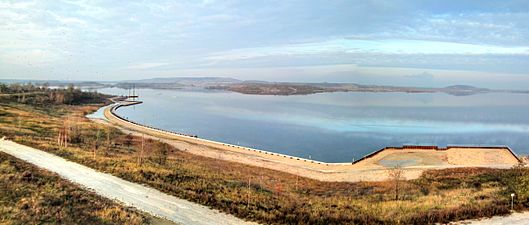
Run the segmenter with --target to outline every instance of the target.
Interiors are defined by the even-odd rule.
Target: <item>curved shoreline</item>
[[[315,163],[320,164],[327,165],[334,164],[338,165],[343,164],[351,164],[349,163],[330,163],[309,159],[278,153],[247,147],[235,145],[227,143],[200,138],[196,135],[185,134],[177,132],[169,131],[146,125],[135,122],[124,118],[120,116],[116,113],[116,110],[122,107],[130,106],[140,104],[143,102],[139,101],[126,101],[125,104],[122,100],[122,102],[116,102],[116,105],[110,106],[109,113],[114,117],[124,122],[126,122],[142,128],[148,129],[157,132],[165,133],[166,134],[175,135],[188,141],[195,142],[202,144],[209,144],[214,145],[210,147],[229,147],[261,153],[265,154],[274,155],[290,159],[301,160],[305,162]],[[105,112],[105,116],[108,120],[110,118],[106,116],[106,109]]]
[[[484,147],[450,146],[446,148],[439,148],[435,146],[415,146],[389,147],[373,152],[354,162],[346,163],[329,163],[251,148],[240,146],[204,139],[191,135],[168,131],[141,124],[123,118],[115,113],[117,109],[143,103],[139,101],[129,101],[123,98],[112,99],[115,104],[106,107],[104,111],[104,117],[111,123],[117,126],[124,131],[138,135],[146,135],[166,142],[193,154],[230,161],[287,172],[323,181],[378,181],[387,179],[388,166],[381,165],[380,161],[390,157],[401,156],[405,153],[419,155],[419,160],[426,160],[432,157],[450,158],[449,155],[457,155],[456,159],[453,156],[451,161],[447,159],[443,162],[430,165],[426,164],[407,166],[403,167],[406,179],[413,179],[419,177],[422,171],[429,169],[437,169],[461,167],[481,167],[508,168],[519,162],[518,157],[507,147]],[[467,162],[463,161],[458,161],[457,157],[475,157],[476,152],[479,156],[475,160]],[[497,158],[497,162],[490,162],[491,155]]]

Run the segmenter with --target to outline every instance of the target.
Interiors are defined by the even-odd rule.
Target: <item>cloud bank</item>
[[[146,2],[80,1],[67,0],[47,2],[49,1],[0,1],[0,78],[57,79],[84,79],[113,80],[165,76],[199,76],[226,75],[243,79],[262,79],[312,81],[355,81],[399,83],[417,74],[432,74],[422,81],[418,75],[415,84],[434,86],[452,83],[483,83],[481,75],[502,77],[504,83],[490,82],[484,86],[523,88],[529,80],[529,4],[522,0],[476,2],[472,1],[331,1],[150,1]],[[382,70],[394,79],[365,78]],[[295,74],[286,73],[285,68],[297,68]],[[326,68],[315,73],[312,68]]]

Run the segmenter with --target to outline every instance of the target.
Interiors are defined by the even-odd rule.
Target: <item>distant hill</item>
[[[140,88],[163,89],[178,89],[201,88],[215,90],[222,90],[255,95],[303,95],[327,92],[393,92],[416,93],[431,93],[440,92],[458,96],[462,96],[490,92],[516,92],[507,90],[492,90],[485,88],[480,88],[468,85],[453,85],[441,88],[417,87],[406,87],[378,85],[364,85],[353,83],[331,83],[327,82],[315,83],[291,82],[274,82],[255,80],[242,80],[226,77],[173,77],[171,78],[157,78],[127,81],[118,82],[115,86],[122,88],[129,88],[133,87]]]
[[[221,89],[245,94],[264,95],[302,95],[326,92],[393,92],[416,93],[428,93],[443,92],[451,95],[462,96],[495,91],[493,90],[465,85],[455,85],[442,88],[409,87],[388,86],[378,85],[363,85],[352,83],[302,83],[274,82],[245,81],[241,83],[234,83],[225,85],[221,85],[206,87],[209,89]]]
[[[118,82],[115,86],[121,88],[133,88],[131,87],[140,88],[163,89],[173,89],[196,88],[206,88],[211,86],[228,85],[237,83],[241,83],[242,81],[237,79],[226,77],[172,77],[170,78],[157,78],[137,80],[131,80]]]
[[[153,78],[149,79],[133,80],[124,81],[122,82],[131,83],[235,83],[242,82],[242,81],[237,79],[226,77],[172,77],[168,78]]]
[[[38,85],[46,84],[50,86],[65,86],[72,84],[78,87],[105,87],[114,86],[122,88],[129,88],[134,86],[138,88],[171,89],[176,89],[188,86],[204,87],[209,86],[229,84],[239,83],[243,81],[237,79],[226,77],[173,77],[169,78],[158,78],[135,80],[127,80],[116,82],[107,82],[85,81],[48,80],[13,79],[0,79],[0,83],[7,83],[5,84],[18,83],[25,84],[30,83]]]
[[[353,83],[331,83],[327,82],[315,83],[291,82],[275,82],[255,80],[243,80],[227,77],[171,77],[167,78],[157,78],[134,80],[128,80],[116,82],[69,81],[45,80],[18,80],[8,79],[0,80],[0,83],[32,83],[37,85],[46,83],[51,86],[65,86],[69,84],[74,84],[75,86],[89,88],[114,87],[122,88],[169,89],[201,89],[222,90],[255,95],[302,95],[326,92],[393,92],[416,93],[432,93],[439,92],[459,96],[464,96],[482,93],[495,92],[520,93],[529,94],[529,90],[495,90],[467,85],[453,85],[441,88],[419,87],[410,87],[375,85],[364,85]]]
[[[454,89],[467,90],[471,90],[482,89],[484,88],[478,88],[473,86],[467,85],[451,85],[453,86],[448,86],[444,88],[447,89]]]
[[[478,93],[482,93],[491,92],[492,90],[485,88],[480,88],[472,86],[466,85],[454,85],[450,86],[447,86],[447,87],[440,89],[444,92],[453,95],[459,96],[472,95]]]

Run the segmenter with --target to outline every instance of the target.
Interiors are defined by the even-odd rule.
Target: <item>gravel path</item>
[[[476,225],[525,225],[529,224],[529,212],[522,212],[520,213],[515,213],[505,216],[496,216],[491,218],[487,218],[478,220],[471,220],[461,221],[454,224]]]
[[[45,169],[54,172],[67,179],[88,188],[105,197],[116,200],[145,212],[170,220],[179,224],[252,224],[254,223],[246,222],[231,215],[224,214],[201,205],[177,198],[147,187],[121,179],[111,175],[99,172],[87,167],[64,159],[49,153],[2,139],[0,142],[0,151],[4,152],[11,155]]]

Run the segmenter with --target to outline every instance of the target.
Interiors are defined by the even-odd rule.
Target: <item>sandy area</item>
[[[231,215],[225,214],[194,203],[165,194],[152,188],[126,181],[111,175],[99,172],[85,166],[72,162],[66,160],[62,158],[46,152],[5,140],[0,140],[0,150],[6,153],[50,171],[54,172],[71,181],[94,191],[100,195],[124,203],[125,205],[134,207],[140,210],[169,220],[179,224],[254,224],[249,222],[246,222]]]
[[[366,159],[352,163],[327,163],[249,148],[178,134],[149,127],[124,120],[114,114],[115,108],[110,106],[105,109],[104,114],[107,120],[95,120],[102,123],[111,123],[125,132],[161,140],[173,145],[177,148],[193,154],[267,168],[291,173],[323,181],[346,181],[350,182],[361,181],[379,181],[388,179],[388,170],[399,164],[403,169],[405,179],[413,179],[419,177],[424,170],[460,167],[482,167],[509,168],[518,163],[518,159],[507,148],[449,148],[445,150],[427,149],[388,148]],[[126,101],[123,106],[134,104]]]

